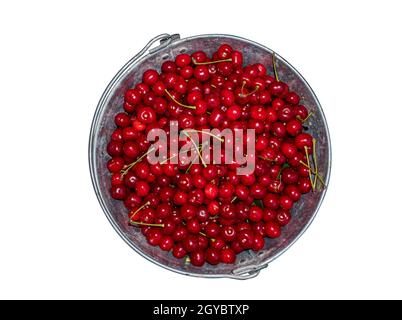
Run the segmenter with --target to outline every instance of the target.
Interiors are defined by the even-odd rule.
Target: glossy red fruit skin
[[[297,119],[292,119],[288,121],[286,125],[286,130],[288,134],[292,136],[296,136],[300,134],[302,131],[302,123]]]
[[[205,255],[203,251],[199,250],[193,252],[191,252],[190,257],[190,261],[194,266],[201,267],[205,262]]]
[[[190,235],[183,239],[183,245],[187,252],[191,252],[190,253],[195,251],[198,250],[199,246],[198,245],[198,241],[197,237],[193,235]]]
[[[309,178],[305,177],[301,177],[299,180],[297,185],[300,192],[303,194],[310,192],[312,189],[311,182]]]
[[[142,79],[144,83],[150,86],[151,86],[157,82],[159,78],[159,75],[157,71],[152,69],[149,69],[144,72],[143,77]]]
[[[291,219],[291,215],[289,210],[280,209],[279,211],[278,209],[277,215],[275,219],[275,220],[279,225],[283,227],[289,223]]]
[[[180,259],[184,258],[187,254],[187,252],[184,247],[181,243],[175,245],[172,251],[173,256],[178,259]]]
[[[264,236],[259,235],[255,235],[252,246],[252,250],[257,252],[263,249],[265,245],[265,241],[263,237]]]
[[[237,235],[236,231],[234,227],[229,225],[227,225],[222,227],[221,234],[224,240],[228,242],[231,242],[235,240]]]
[[[176,56],[175,62],[177,66],[182,68],[187,66],[190,65],[191,61],[191,56],[187,54],[180,54]]]
[[[162,239],[163,235],[161,230],[157,229],[152,229],[148,232],[147,237],[148,243],[153,246],[158,246],[160,243]]]
[[[109,142],[107,146],[107,153],[112,157],[120,156],[122,154],[123,148],[123,144],[122,142],[114,141],[113,140]]]
[[[130,119],[129,115],[123,112],[119,113],[115,116],[115,123],[118,127],[122,127],[122,128],[126,127],[130,125]]]
[[[220,259],[220,252],[217,250],[213,248],[208,248],[205,253],[205,258],[206,262],[207,262],[212,265],[216,265],[219,263]]]
[[[127,191],[124,185],[115,185],[111,187],[111,195],[113,199],[119,200],[123,200],[125,199],[127,195]]]
[[[170,251],[173,247],[174,243],[173,239],[169,236],[162,236],[162,237],[159,243],[159,247],[164,251]]]
[[[232,249],[226,248],[228,249],[222,249],[220,253],[220,261],[223,263],[228,264],[232,264],[234,263],[236,259],[236,255],[234,251]]]
[[[123,169],[124,165],[124,159],[120,157],[116,157],[111,159],[107,162],[107,169],[112,173],[117,173],[121,171]]]
[[[231,57],[233,66],[237,67],[241,67],[243,64],[243,56],[241,52],[235,50],[231,52]]]
[[[266,236],[270,238],[278,238],[281,234],[281,229],[279,225],[275,222],[273,221],[269,221],[265,224],[265,228]]]
[[[301,133],[295,137],[295,146],[304,153],[305,152],[304,149],[306,147],[309,149],[311,149],[313,144],[312,140],[312,136],[306,133]]]
[[[249,220],[253,222],[260,222],[263,217],[263,210],[259,207],[255,205],[251,206],[249,214]]]
[[[134,106],[138,105],[141,101],[141,95],[139,91],[135,89],[130,89],[126,91],[125,96],[125,101]]]
[[[210,222],[206,225],[205,230],[205,234],[210,238],[215,238],[219,235],[220,231],[220,228],[218,224],[214,222]]]

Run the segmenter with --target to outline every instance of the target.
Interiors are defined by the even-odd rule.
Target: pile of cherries
[[[297,93],[290,91],[286,83],[279,81],[275,67],[271,76],[264,65],[259,63],[244,66],[242,53],[223,43],[211,57],[201,50],[190,55],[185,53],[177,55],[174,61],[164,61],[159,72],[150,68],[143,73],[142,82],[125,92],[124,111],[117,113],[114,120],[117,127],[111,136],[106,150],[111,157],[106,166],[111,173],[111,197],[123,201],[128,211],[129,225],[140,228],[148,243],[172,254],[176,258],[200,267],[206,262],[212,265],[220,263],[235,263],[237,254],[245,250],[262,251],[268,238],[278,238],[281,234],[281,228],[290,222],[292,205],[304,194],[313,190],[317,181],[317,167],[312,165],[315,159],[315,139],[305,131],[303,123],[310,115],[305,106],[299,104],[300,99]],[[237,164],[172,164],[169,158],[164,163],[149,164],[146,157],[150,144],[145,137],[152,128],[160,128],[169,133],[169,122],[178,121],[179,129],[251,129],[255,130],[256,163],[254,173],[247,175],[236,175]]]

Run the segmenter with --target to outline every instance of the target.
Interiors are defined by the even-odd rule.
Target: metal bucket
[[[89,159],[91,176],[97,197],[106,216],[117,232],[128,245],[141,255],[156,264],[172,271],[187,275],[210,278],[225,277],[239,279],[247,279],[257,276],[260,270],[267,267],[269,263],[286,251],[305,231],[313,220],[324,198],[326,189],[317,192],[305,194],[300,201],[296,203],[292,210],[292,220],[282,231],[282,236],[276,239],[269,239],[261,252],[246,251],[237,256],[236,263],[232,265],[222,264],[214,266],[206,264],[202,267],[196,267],[175,258],[171,254],[149,245],[139,229],[128,226],[127,210],[121,201],[116,201],[112,199],[109,192],[110,186],[110,176],[106,167],[106,163],[109,158],[106,151],[106,146],[111,133],[114,129],[114,115],[120,110],[123,103],[125,91],[141,80],[142,75],[145,70],[151,68],[159,68],[164,60],[172,59],[180,53],[203,50],[210,55],[223,43],[227,43],[237,50],[244,52],[244,64],[260,63],[264,64],[268,70],[272,70],[272,50],[255,42],[237,36],[213,34],[195,36],[183,39],[177,34],[172,35],[163,34],[154,38],[117,73],[104,92],[98,104],[93,120],[90,134],[89,147]],[[290,89],[298,93],[301,97],[301,104],[305,105],[315,115],[309,118],[307,124],[309,131],[317,140],[317,148],[318,166],[327,186],[329,181],[331,162],[331,149],[328,128],[323,111],[313,91],[303,77],[284,59],[277,54],[277,69],[280,79],[289,84]]]

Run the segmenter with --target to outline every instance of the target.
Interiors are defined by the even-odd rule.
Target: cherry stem
[[[166,159],[160,162],[160,164],[164,164],[168,161],[176,157],[180,154],[181,154],[185,153],[189,151],[193,151],[197,149],[193,148],[189,150],[180,151],[179,154],[174,155],[169,158]],[[203,148],[203,143],[202,145],[197,148]]]
[[[259,90],[259,86],[257,85],[254,90],[245,95],[242,93],[242,95],[243,97],[247,97],[253,94]]]
[[[167,94],[171,99],[173,101],[177,104],[183,107],[191,109],[196,109],[196,107],[194,106],[186,105],[178,101],[171,95],[167,89],[165,89],[165,91]]]
[[[193,164],[193,162],[191,162],[185,172],[187,174],[191,168]]]
[[[285,168],[289,167],[289,164],[288,163],[284,163],[281,168],[278,174],[276,179],[278,180],[278,178],[280,182],[281,180],[281,176],[282,172]]]
[[[326,187],[326,185],[321,175],[318,174],[317,171],[315,171],[304,162],[301,160],[300,159],[300,163],[307,168],[311,170],[313,174],[318,176],[318,180],[322,183],[323,186]]]
[[[132,167],[133,167],[138,163],[146,156],[150,153],[156,148],[152,147],[150,149],[136,160],[130,164],[128,166],[126,169],[120,171],[121,175],[121,177],[124,177]]]
[[[272,57],[272,62],[273,66],[274,74],[276,81],[279,81],[278,72],[277,73],[276,62],[276,54],[277,53],[273,52]]]
[[[184,133],[191,141],[196,149],[197,152],[202,163],[204,167],[208,167],[207,166],[203,158],[199,149],[199,147],[191,137],[187,132],[184,132]]]
[[[244,81],[242,82],[241,93],[241,97],[246,97],[243,92],[244,90],[245,84],[246,86],[246,81]]]
[[[315,172],[318,172],[317,158],[316,155],[316,140],[317,139],[313,138],[313,160],[314,162]],[[315,175],[314,182],[314,187],[316,187],[317,179],[317,175]]]
[[[306,155],[307,163],[309,170],[309,177],[312,187],[313,193],[315,190],[315,186],[313,182],[312,174],[312,170],[311,169],[309,157],[308,150],[307,146],[304,146],[305,151]]]
[[[130,224],[136,226],[141,226],[158,227],[162,227],[163,229],[164,225],[165,224],[155,224],[142,222],[134,221],[130,221]]]
[[[237,196],[235,196],[231,201],[231,203],[233,203],[237,200]]]
[[[132,218],[140,211],[151,204],[150,203],[149,201],[147,202],[141,206],[134,212],[131,214],[129,220],[130,218],[130,222],[132,222]]]
[[[219,60],[204,62],[197,62],[193,57],[192,62],[193,60],[193,64],[198,65],[206,65],[219,63],[224,62],[232,62],[232,59],[231,58]]]
[[[260,156],[257,157],[260,159],[274,163],[277,161],[275,160],[271,160],[267,158]]]
[[[224,142],[223,138],[218,137],[218,136],[206,131],[199,130],[193,129],[186,129],[182,131],[187,137],[187,132],[195,132],[205,134],[210,136],[220,141],[220,142]]]
[[[302,123],[306,121],[314,114],[313,112],[309,112],[306,118],[304,119],[302,119],[299,115],[297,116],[295,117],[302,122]]]

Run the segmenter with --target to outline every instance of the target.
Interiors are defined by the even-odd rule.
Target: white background
[[[402,80],[401,11],[398,1],[213,1],[2,1],[0,5],[0,198],[0,298],[147,298],[205,299],[354,298],[402,298],[402,227],[401,192]],[[122,65],[145,45],[150,38],[163,32],[180,33],[182,37],[207,33],[229,33],[252,39],[274,49],[289,61],[304,75],[316,92],[327,116],[333,142],[333,171],[327,195],[318,216],[308,231],[292,248],[254,279],[247,281],[197,279],[178,275],[156,266],[137,255],[118,237],[104,216],[95,196],[90,179],[87,160],[87,147],[90,125],[97,102],[107,84]]]

